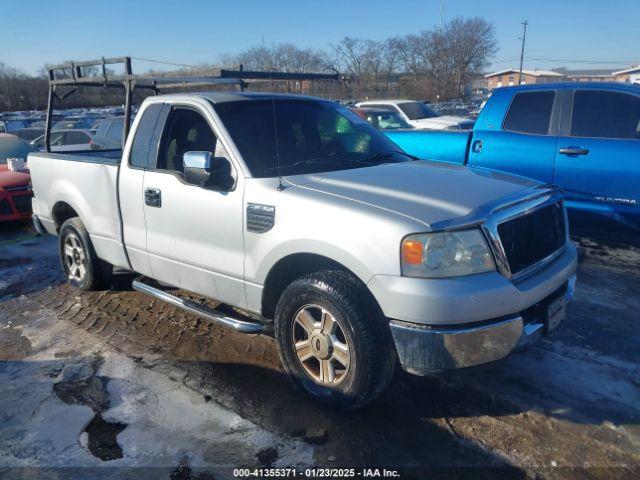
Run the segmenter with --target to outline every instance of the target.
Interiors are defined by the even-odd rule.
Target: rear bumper
[[[470,367],[492,362],[503,358],[517,348],[535,342],[547,333],[544,315],[544,307],[550,302],[560,297],[565,305],[572,300],[576,278],[574,273],[560,289],[524,311],[492,321],[480,322],[470,326],[437,326],[423,325],[395,320],[391,320],[390,325],[391,331],[397,350],[400,363],[407,372],[418,375],[422,375],[449,370]]]
[[[4,190],[0,192],[0,222],[9,221],[16,221],[30,218],[31,214],[31,201],[32,195],[31,191],[25,190],[14,192]]]

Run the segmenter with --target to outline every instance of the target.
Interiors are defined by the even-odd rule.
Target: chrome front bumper
[[[502,359],[515,349],[539,340],[547,331],[543,318],[531,318],[527,315],[517,313],[492,323],[487,324],[483,322],[479,325],[466,327],[462,326],[447,327],[443,326],[429,326],[394,320],[390,322],[391,331],[396,347],[400,363],[407,372],[418,375],[425,375],[436,372],[480,365]],[[572,301],[575,285],[575,274],[569,278],[563,289],[563,301],[565,305]]]

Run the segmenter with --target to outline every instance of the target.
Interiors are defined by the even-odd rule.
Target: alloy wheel
[[[65,237],[64,244],[64,261],[67,268],[67,273],[68,279],[80,282],[85,278],[87,258],[86,257],[85,251],[78,237],[75,233],[70,233]]]
[[[305,305],[296,313],[292,327],[292,337],[297,358],[305,371],[316,383],[326,386],[335,386],[343,381],[349,371],[351,355],[350,346],[344,331],[343,327],[334,315],[324,308],[317,305]]]

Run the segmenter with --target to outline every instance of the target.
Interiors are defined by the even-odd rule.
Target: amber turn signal
[[[405,264],[419,264],[423,262],[423,243],[419,241],[411,240],[406,240],[403,244],[403,259]]]

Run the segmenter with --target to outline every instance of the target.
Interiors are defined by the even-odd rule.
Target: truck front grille
[[[564,214],[562,204],[558,203],[536,210],[528,214],[509,220],[498,225],[498,232],[512,275],[517,274],[541,261],[560,249],[564,245],[566,237]]]
[[[18,213],[30,213],[32,208],[32,204],[31,200],[33,195],[17,195],[11,197],[14,203],[16,209]]]

